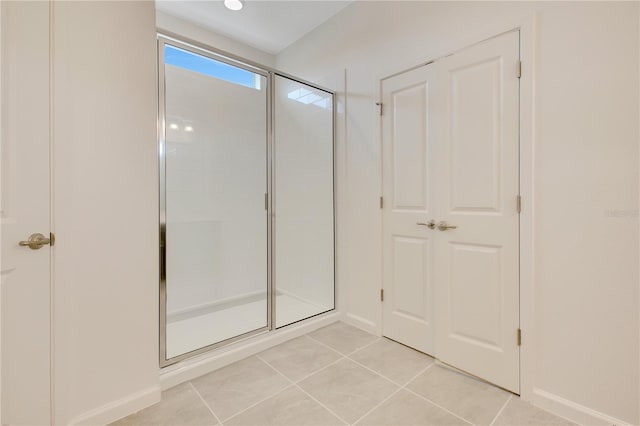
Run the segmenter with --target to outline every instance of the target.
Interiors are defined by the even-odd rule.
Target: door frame
[[[522,198],[522,207],[519,223],[519,260],[520,294],[519,308],[520,314],[520,328],[522,332],[522,344],[520,348],[520,397],[524,400],[533,400],[536,393],[534,381],[535,367],[535,311],[534,288],[534,225],[535,189],[534,185],[535,147],[535,98],[534,94],[535,82],[535,14],[515,22],[507,22],[496,29],[483,33],[457,45],[454,49],[449,48],[431,55],[426,61],[422,56],[399,67],[395,66],[374,76],[373,98],[377,104],[382,102],[382,81],[394,76],[428,64],[436,60],[509,32],[520,31],[520,58],[522,65],[520,82],[519,101],[519,174],[520,194]],[[375,116],[373,134],[377,139],[376,144],[379,157],[379,189],[381,198],[383,193],[383,149],[382,118],[374,104],[371,111]],[[380,300],[377,309],[377,318],[376,333],[382,337],[383,308]],[[379,252],[380,258],[378,274],[379,280],[379,289],[383,288],[382,276],[383,248],[381,243]],[[378,213],[380,242],[383,234],[382,209]]]

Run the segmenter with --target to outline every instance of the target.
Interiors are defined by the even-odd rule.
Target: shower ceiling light
[[[235,11],[241,10],[243,6],[243,4],[241,0],[224,0],[224,5],[229,9]]]

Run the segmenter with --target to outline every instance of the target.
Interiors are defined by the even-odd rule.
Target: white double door
[[[383,196],[385,201],[383,211],[383,335],[432,355],[446,363],[519,394],[519,216],[517,204],[519,187],[519,32],[510,32],[418,68],[382,81]]]

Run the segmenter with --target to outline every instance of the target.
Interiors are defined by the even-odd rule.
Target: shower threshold
[[[169,318],[166,330],[166,352],[167,358],[172,358],[267,326],[267,313],[265,297],[258,299],[252,298],[230,305],[225,305],[216,309],[199,311],[197,315],[177,316],[173,319]],[[289,294],[278,293],[276,299],[277,327],[281,327],[332,309],[311,303]]]

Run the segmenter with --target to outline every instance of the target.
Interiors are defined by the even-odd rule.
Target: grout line
[[[342,421],[345,425],[349,425],[350,423],[346,421],[340,416],[338,415],[330,409],[323,403],[316,398],[297,384],[295,384],[296,388],[298,389],[305,394],[314,401],[324,408],[331,414],[335,416],[338,420]]]
[[[316,374],[346,359],[371,372],[391,383],[399,387],[398,388],[351,424],[355,424],[360,421],[400,392],[404,390],[417,397],[452,415],[468,424],[474,424],[466,419],[407,387],[413,381],[419,376],[431,368],[436,364],[435,359],[429,365],[425,367],[403,384],[401,384],[391,379],[361,363],[351,358],[351,356],[364,349],[380,341],[382,338],[378,337],[372,341],[346,354],[344,354],[323,342],[305,334],[303,336],[329,349],[341,356],[334,361],[310,373],[295,381],[285,375],[270,363],[265,360],[259,355],[253,355],[285,379],[290,384],[282,389],[258,401],[226,419],[225,422],[242,414],[269,399],[278,395],[286,390],[294,388],[298,389],[333,415],[339,420],[346,424],[350,424],[324,404],[300,386],[299,383]],[[192,382],[188,381],[191,387],[216,420],[218,424],[222,426],[223,423],[206,401]],[[509,393],[509,396],[491,422],[488,426],[493,426],[496,421],[506,408],[509,402],[513,399],[514,395]]]
[[[304,376],[296,381],[294,381],[290,379],[287,380],[289,380],[296,384],[299,383],[316,374],[327,369],[332,366],[348,358],[344,356],[341,357],[323,367],[316,370]],[[262,361],[268,364],[273,368],[277,370],[280,374],[283,374],[265,360],[261,358]]]
[[[382,338],[375,336],[373,337],[376,337],[373,341],[366,344],[362,346],[357,348],[349,353],[345,354],[341,352],[321,341],[317,339],[312,337],[308,334],[305,335],[305,336],[317,343],[318,343],[345,357],[347,357],[372,345],[377,342],[381,340]]]
[[[498,412],[490,423],[489,426],[492,426],[505,409],[507,405],[511,400],[513,398],[513,394],[510,394],[509,396]]]
[[[355,421],[353,424],[356,424],[362,420],[368,415],[376,409],[381,406],[390,399],[404,389],[404,386],[400,386],[398,389],[393,392],[387,397],[377,404],[372,408]],[[421,370],[406,382],[409,383],[423,373],[433,366],[433,363],[432,363]]]
[[[346,356],[350,356],[382,340],[382,337],[374,336],[376,337],[373,341],[362,346],[347,354]]]
[[[368,415],[375,410],[381,406],[390,399],[404,389],[402,388],[398,388],[389,395],[369,410],[366,412],[354,422],[353,421],[352,425],[355,425],[362,420]]]
[[[196,394],[204,404],[214,417],[219,425],[222,425],[222,423],[218,416],[217,416],[213,410],[202,396],[195,386],[193,384],[190,380],[189,382],[190,386],[194,390]]]
[[[252,404],[246,408],[231,416],[225,419],[224,422],[228,421],[238,416],[255,407],[265,401],[278,395],[286,390],[291,388],[295,386],[289,385],[287,386],[286,386],[282,389],[256,402]],[[221,426],[222,424],[223,422],[221,422]]]
[[[446,408],[423,396],[409,388],[405,387],[404,389],[416,396],[443,410],[452,415],[462,420],[466,423],[473,425],[473,423]]]
[[[338,354],[343,358],[348,356],[330,346],[314,338],[309,336],[308,334],[305,334],[304,337],[306,337],[312,341],[325,347]]]
[[[346,425],[349,425],[350,423],[346,421],[340,416],[327,407],[325,404],[320,401],[303,389],[295,382],[286,376],[272,365],[268,362],[258,356],[258,358],[279,374],[288,381],[295,387],[305,394],[325,409],[331,414],[341,421]],[[341,360],[340,358],[336,363]],[[311,373],[314,374],[316,373]]]
[[[377,375],[391,383],[401,388],[405,386],[406,384],[404,385],[393,380],[385,376],[379,372],[375,370],[374,370],[367,366],[351,358],[347,358],[351,361],[361,367]],[[420,372],[425,371],[434,364],[432,363],[430,365],[426,367]],[[408,383],[416,377],[412,377],[407,383]]]

